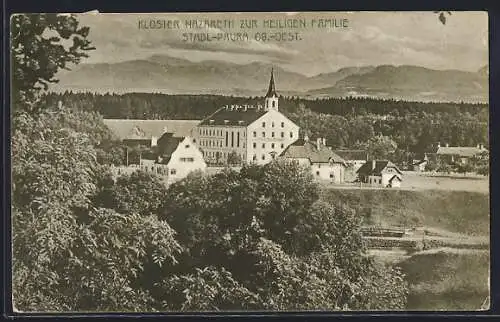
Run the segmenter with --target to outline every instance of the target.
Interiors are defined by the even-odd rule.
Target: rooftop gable
[[[291,145],[284,150],[280,155],[285,158],[298,159],[304,158],[309,159],[311,163],[329,163],[329,162],[345,164],[345,160],[335,153],[329,148],[324,146],[318,150],[318,148],[316,144],[310,141],[306,141],[299,139]]]
[[[358,174],[367,175],[373,175],[380,176],[382,172],[383,171],[389,168],[393,168],[400,174],[402,174],[401,170],[393,163],[391,161],[385,160],[369,160],[363,164],[357,171]]]

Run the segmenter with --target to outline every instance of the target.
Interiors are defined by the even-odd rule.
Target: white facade
[[[402,179],[401,175],[399,175],[395,170],[393,173],[392,169],[387,169],[382,172],[381,175],[382,176],[378,176],[372,175],[368,177],[368,184],[385,187],[388,187],[390,183],[392,187],[399,187]],[[389,181],[395,176],[397,176],[400,180],[395,179],[391,182]]]
[[[311,166],[311,170],[314,177],[319,180],[328,181],[334,183],[343,183],[345,175],[345,168],[342,164],[336,163],[312,163]]]
[[[168,173],[167,182],[169,184],[184,178],[191,172],[198,170],[204,171],[207,166],[205,161],[201,152],[193,141],[193,139],[189,137],[185,137],[178,145],[174,152],[172,153],[169,161],[167,164],[167,169]]]
[[[299,126],[294,123],[277,110],[271,109],[259,119],[255,121],[247,127],[246,135],[247,141],[246,157],[245,161],[249,163],[264,164],[268,163],[283,152],[290,144],[297,140],[299,133]]]
[[[269,89],[264,99],[264,106],[253,107],[245,106],[228,106],[219,110],[202,121],[193,132],[194,137],[208,163],[223,164],[228,163],[228,157],[235,152],[241,162],[261,164],[265,164],[271,161],[281,153],[291,144],[298,139],[299,127],[279,111],[279,98],[275,90],[273,72],[271,74]]]

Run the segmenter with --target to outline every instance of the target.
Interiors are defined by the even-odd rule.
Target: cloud
[[[259,13],[161,14],[81,14],[81,24],[91,26],[90,38],[97,50],[92,53],[89,62],[109,62],[143,58],[156,54],[176,55],[189,60],[217,59],[237,63],[243,63],[255,60],[274,62],[291,70],[305,74],[333,71],[346,66],[389,64],[419,65],[430,68],[449,69],[476,69],[488,62],[487,31],[487,15],[479,13],[453,13],[444,27],[432,12],[403,12],[399,13],[383,12],[321,13],[291,13]],[[349,18],[349,29],[309,29],[301,31],[303,40],[291,42],[265,42],[257,41],[251,37],[248,41],[229,41],[195,42],[183,41],[183,32],[209,32],[213,33],[240,32],[236,29],[228,30],[213,28],[194,30],[179,29],[139,30],[138,25],[139,19],[201,19],[206,17],[213,19],[265,19],[286,17],[291,18]],[[263,30],[249,30],[249,36],[254,32]]]

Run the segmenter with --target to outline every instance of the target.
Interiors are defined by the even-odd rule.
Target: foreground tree
[[[230,170],[211,176],[193,175],[171,186],[165,200],[165,209],[162,216],[175,230],[186,232],[178,238],[184,249],[176,274],[182,281],[191,281],[201,267],[218,267],[216,273],[203,282],[209,286],[222,270],[229,271],[235,286],[248,298],[249,302],[235,301],[223,302],[216,296],[198,300],[200,307],[243,309],[248,306],[274,310],[325,309],[366,309],[383,307],[392,309],[404,307],[406,287],[400,272],[378,267],[371,259],[367,258],[359,230],[359,219],[354,212],[344,207],[325,203],[320,200],[318,187],[308,170],[297,165],[279,160],[264,166],[243,166],[240,172]],[[163,285],[155,292],[159,301],[185,297],[180,291],[175,292],[159,279],[157,285]],[[387,291],[379,301],[376,297],[384,286],[384,282],[393,285],[394,298]],[[176,305],[194,307],[192,297]],[[220,289],[216,293],[224,294]]]
[[[74,15],[51,14],[17,14],[11,18],[11,46],[13,103],[14,111],[34,111],[42,106],[35,104],[43,90],[47,89],[49,84],[57,82],[55,75],[60,69],[67,69],[70,64],[78,64],[83,57],[88,57],[86,52],[92,49],[90,42],[87,38],[89,33],[89,27],[80,27],[78,21]]]
[[[86,37],[88,29],[78,29],[76,18],[69,16],[43,15],[19,15],[14,17],[13,82],[15,97],[13,104],[17,109],[13,116],[12,143],[12,180],[13,298],[14,308],[19,311],[104,311],[125,310],[130,311],[151,310],[155,308],[153,299],[138,282],[145,267],[171,265],[181,248],[174,238],[174,232],[165,222],[161,222],[155,217],[132,214],[125,216],[108,209],[96,209],[92,203],[98,189],[103,168],[97,163],[96,148],[105,138],[105,134],[94,127],[94,115],[75,111],[63,106],[47,105],[37,99],[42,88],[37,85],[54,81],[55,72],[69,62],[77,62],[83,55],[79,50],[89,44],[78,37]],[[65,39],[76,33],[73,47],[66,50],[53,39],[45,39],[42,35],[51,30],[56,30]]]

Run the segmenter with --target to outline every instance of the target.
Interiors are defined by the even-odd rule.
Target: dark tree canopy
[[[34,108],[33,103],[37,100],[39,92],[48,88],[48,84],[56,82],[55,74],[61,69],[67,69],[69,65],[79,63],[83,57],[87,57],[86,51],[93,49],[87,37],[89,33],[89,27],[80,27],[77,19],[74,15],[51,14],[17,14],[11,17],[11,48],[12,70],[12,88],[15,108]]]

